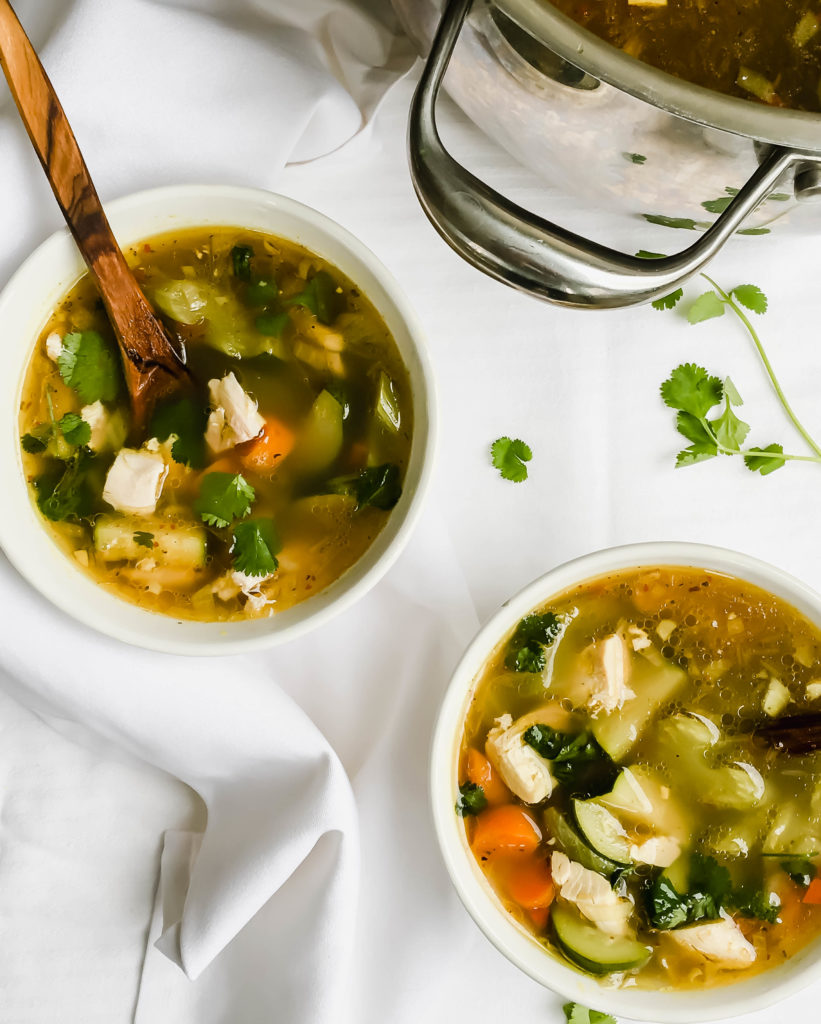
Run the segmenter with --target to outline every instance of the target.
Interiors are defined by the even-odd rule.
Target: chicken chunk
[[[617,895],[603,876],[571,860],[562,852],[556,851],[552,854],[551,863],[552,877],[561,897],[575,904],[580,912],[603,931],[613,935],[625,935],[628,931],[628,921],[634,910],[632,900]]]
[[[209,393],[212,410],[208,418],[205,435],[208,446],[216,453],[221,452],[259,436],[265,425],[264,419],[259,412],[257,404],[243,389],[233,372],[220,379],[209,380]]]
[[[585,649],[582,656],[589,669],[592,682],[592,690],[587,702],[590,711],[609,713],[623,707],[624,703],[636,695],[628,686],[631,673],[631,655],[624,635],[620,633],[613,633]]]
[[[123,448],[117,455],[107,475],[103,492],[103,499],[118,511],[140,515],[147,515],[153,513],[161,493],[168,470],[165,460],[159,452]]]
[[[680,945],[727,969],[743,969],[748,967],[756,960],[756,953],[752,944],[747,940],[734,920],[728,917],[704,924],[697,924],[671,930],[667,934]]]
[[[554,785],[554,780],[550,770],[550,763],[523,741],[523,734],[532,723],[532,716],[528,716],[528,722],[521,719],[514,723],[511,716],[507,714],[498,719],[495,727],[488,734],[486,745],[486,754],[510,790],[520,799],[529,804],[538,803],[551,795]]]
[[[59,333],[53,332],[47,336],[45,345],[47,354],[50,359],[56,363],[62,353],[63,347],[63,340]]]
[[[100,451],[106,444],[108,438],[109,416],[102,402],[98,400],[92,404],[84,406],[80,413],[82,419],[90,426],[91,434],[88,446],[94,451]]]

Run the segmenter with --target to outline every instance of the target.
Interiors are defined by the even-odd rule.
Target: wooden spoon
[[[0,63],[29,136],[43,166],[72,235],[97,284],[121,351],[125,378],[131,401],[134,431],[139,431],[145,424],[157,399],[171,394],[191,378],[184,364],[184,347],[176,347],[162,322],[158,319],[131,272],[113,234],[74,135],[55,92],[29,40],[8,0],[0,0]]]

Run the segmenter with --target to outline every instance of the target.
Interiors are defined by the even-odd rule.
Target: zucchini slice
[[[591,848],[564,814],[555,807],[550,807],[544,813],[544,824],[548,835],[555,839],[569,859],[608,878],[623,865],[602,856]]]
[[[573,799],[573,812],[576,824],[582,837],[592,850],[620,866],[626,866],[632,863],[630,855],[630,841],[621,823],[608,809],[598,802]]]
[[[647,962],[653,952],[651,948],[630,937],[610,935],[584,919],[576,910],[561,904],[555,904],[551,916],[556,945],[567,959],[588,973],[598,976],[640,968]]]

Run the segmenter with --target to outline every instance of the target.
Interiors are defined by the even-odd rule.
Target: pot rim
[[[686,81],[636,59],[595,35],[543,0],[489,0],[492,4],[522,28],[565,60],[596,78],[627,94],[692,122],[771,144],[786,146],[813,153],[821,152],[821,114],[808,111],[769,107],[742,98],[730,96]]]

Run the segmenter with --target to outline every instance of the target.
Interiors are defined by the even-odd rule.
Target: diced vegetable
[[[651,948],[630,937],[609,935],[587,921],[575,910],[560,902],[555,905],[550,915],[557,945],[569,960],[584,970],[596,975],[602,975],[636,969],[644,965],[651,955]]]
[[[622,825],[614,815],[595,800],[582,801],[577,799],[572,801],[575,821],[581,835],[595,852],[621,866],[626,866],[632,862],[630,855],[630,841]]]
[[[815,857],[821,850],[821,838],[815,832],[799,809],[795,804],[788,804],[779,808],[774,822],[764,841],[763,850],[764,854],[776,854],[787,857]]]
[[[328,469],[338,456],[343,445],[343,409],[339,402],[327,390],[323,390],[316,399],[303,426],[298,443],[293,452],[293,458],[303,472],[313,474]]]
[[[792,39],[796,46],[803,47],[813,39],[818,32],[821,25],[816,14],[811,11],[806,11],[802,16],[795,28],[793,32]]]
[[[772,105],[781,105],[780,101],[773,82],[757,71],[742,65],[739,70],[736,82],[738,86],[765,103]]]
[[[381,370],[379,376],[378,393],[375,411],[378,419],[385,428],[395,433],[400,428],[401,416],[398,400],[393,382],[385,371]]]
[[[555,807],[550,807],[545,812],[544,817],[545,827],[549,836],[553,837],[571,860],[606,877],[610,877],[621,865],[602,856],[590,847],[576,830],[565,815]]]
[[[492,766],[489,760],[477,749],[471,748],[467,753],[466,773],[469,782],[481,786],[488,801],[491,805],[506,803],[510,801],[510,792]]]
[[[630,685],[636,696],[625,703],[622,708],[596,719],[593,725],[594,735],[605,751],[616,761],[623,759],[659,711],[687,683],[687,674],[682,668],[662,659],[651,660],[640,653],[635,656]]]
[[[294,447],[295,437],[294,431],[283,422],[271,416],[266,416],[262,434],[255,438],[236,447],[242,464],[249,469],[259,472],[270,472],[286,458]]]
[[[215,294],[212,286],[207,283],[188,280],[180,280],[167,282],[154,289],[151,295],[153,303],[159,310],[178,323],[191,326],[202,323],[206,319],[210,305],[214,302]]]
[[[150,520],[143,517],[128,517],[112,515],[101,515],[94,525],[94,544],[97,555],[105,561],[125,561],[137,562],[151,556],[159,566],[177,568],[201,568],[206,564],[207,544],[205,530],[194,524],[175,524],[160,520]],[[151,541],[146,543],[150,535]]]
[[[511,858],[504,872],[504,886],[511,899],[526,909],[531,910],[548,908],[554,900],[555,890],[550,869],[545,859],[537,855],[533,857],[521,857]]]
[[[762,704],[762,709],[765,714],[771,717],[777,717],[785,710],[791,699],[790,691],[778,678],[772,678],[769,683]]]
[[[803,897],[804,904],[821,905],[821,878],[815,878],[810,883]]]
[[[486,859],[498,851],[527,853],[535,851],[541,839],[541,830],[532,816],[521,807],[510,804],[485,809],[476,817],[476,825],[471,844],[474,851],[480,859]]]

